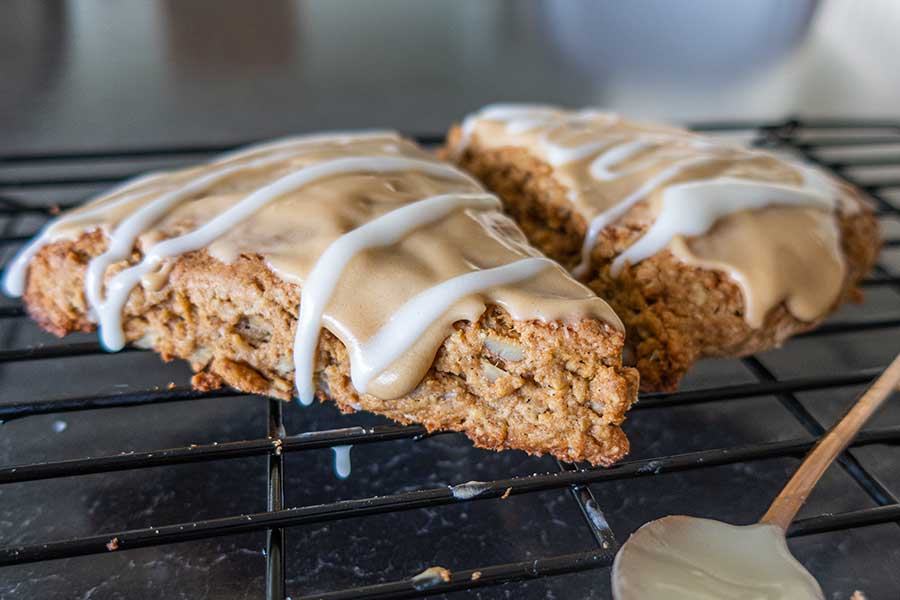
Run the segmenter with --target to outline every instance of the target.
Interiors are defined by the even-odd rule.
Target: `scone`
[[[560,459],[608,465],[626,454],[629,445],[620,425],[638,390],[637,372],[622,365],[623,325],[606,303],[529,245],[515,224],[500,212],[500,201],[469,176],[392,132],[371,131],[290,138],[245,149],[194,168],[146,175],[54,220],[16,259],[3,282],[10,295],[23,295],[29,315],[56,335],[99,328],[102,343],[112,351],[131,343],[190,361],[198,388],[210,389],[224,382],[238,389],[289,400],[297,392],[302,401],[333,399],[342,411],[369,410],[403,423],[419,422],[431,430],[462,430],[480,447],[552,454]]]
[[[548,106],[512,104],[486,107],[450,131],[445,153],[501,197],[506,208],[536,247],[568,268],[613,306],[626,325],[628,350],[641,375],[642,390],[673,390],[692,363],[702,356],[742,356],[777,346],[790,336],[814,327],[845,301],[856,298],[858,282],[873,265],[879,249],[878,224],[868,203],[855,190],[812,167],[672,127],[628,121],[615,115],[587,110],[575,112]]]

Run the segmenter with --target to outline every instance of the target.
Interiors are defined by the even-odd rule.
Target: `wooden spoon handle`
[[[760,519],[760,523],[777,525],[786,530],[820,478],[830,465],[849,444],[865,423],[891,394],[900,382],[900,355],[898,355],[876,381],[831,430],[825,434],[810,452],[785,487],[775,499],[764,516]]]

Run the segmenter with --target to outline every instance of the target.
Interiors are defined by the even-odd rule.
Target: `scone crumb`
[[[867,600],[867,599],[863,592],[856,590],[851,597],[850,600]]]
[[[474,571],[471,575],[470,579],[472,580],[470,581],[476,581],[480,579],[482,575],[482,571]],[[850,599],[853,600],[855,599]]]
[[[167,386],[167,389],[169,390],[173,390],[177,387],[176,386],[175,382],[169,382]]]
[[[113,537],[108,543],[107,541],[106,547],[108,551],[114,551],[118,549],[119,545],[118,539],[117,537]]]
[[[191,386],[198,391],[205,392],[211,391],[222,388],[223,382],[222,378],[215,374],[203,371],[192,376],[191,381]]]
[[[500,499],[503,500],[507,499],[510,495],[512,490],[512,487],[508,487],[504,492]]]

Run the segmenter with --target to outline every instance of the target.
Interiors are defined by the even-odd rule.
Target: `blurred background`
[[[900,116],[900,3],[893,0],[791,0],[579,2],[392,0],[357,2],[346,0],[278,0],[108,1],[4,0],[0,34],[0,146],[7,149],[80,148],[129,144],[238,141],[312,129],[387,126],[417,133],[441,132],[454,120],[488,102],[503,100],[549,101],[569,105],[597,105],[636,116],[686,120],[779,118],[789,114],[872,117]]]

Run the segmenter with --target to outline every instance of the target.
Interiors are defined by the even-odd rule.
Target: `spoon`
[[[786,544],[785,531],[827,468],[846,448],[865,423],[890,395],[900,381],[900,354],[878,379],[831,430],[821,438],[757,524],[746,526],[736,526],[714,520],[679,515],[663,517],[640,527],[619,550],[612,568],[612,588],[614,600],[807,600],[824,600],[822,589],[810,573],[793,557]]]

